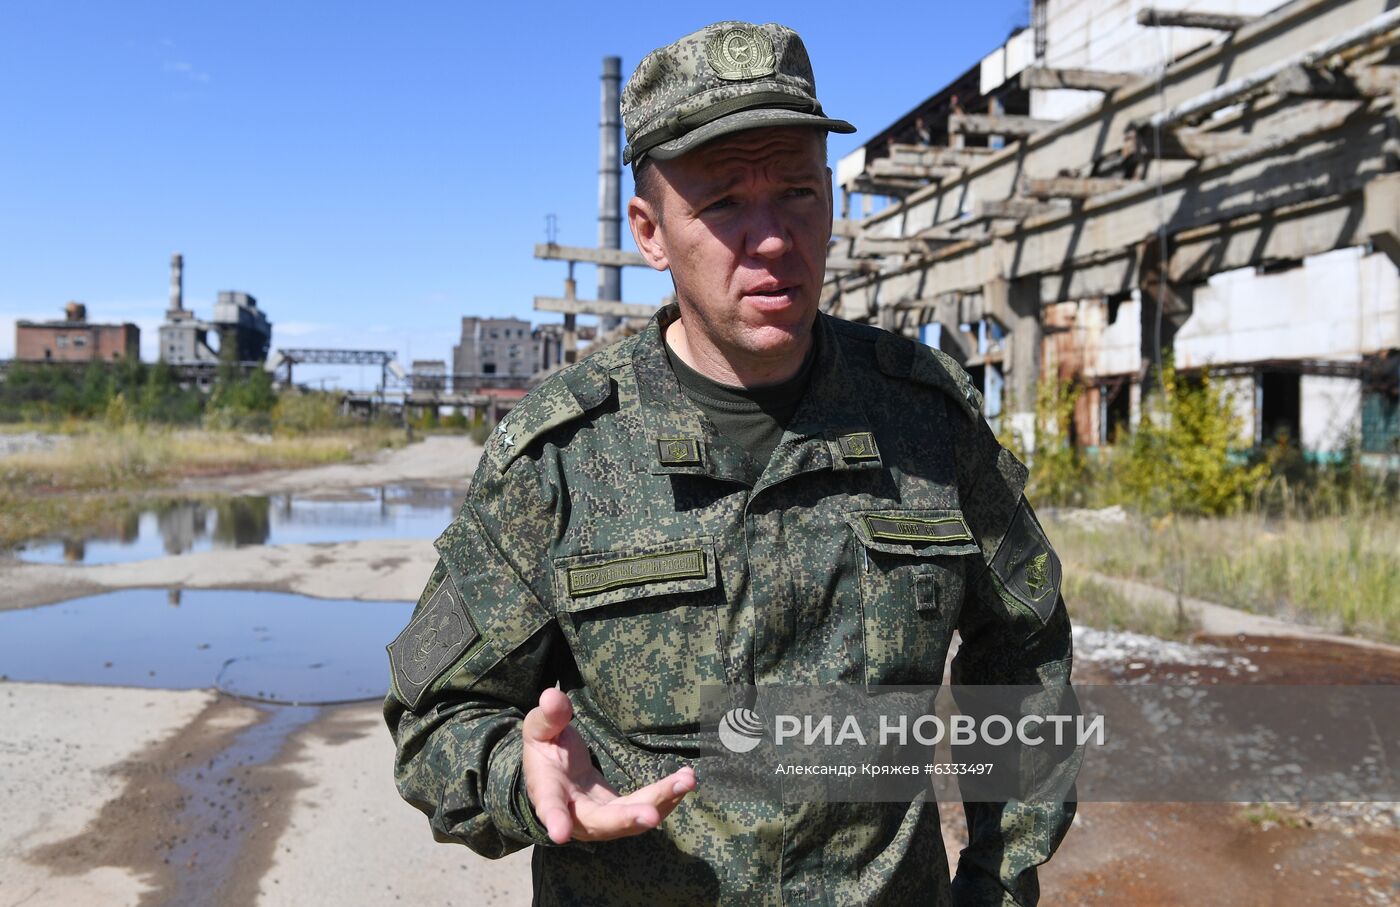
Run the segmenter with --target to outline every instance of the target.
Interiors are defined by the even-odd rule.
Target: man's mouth
[[[746,296],[758,298],[784,299],[795,295],[797,287],[793,285],[766,285],[750,289],[746,292]]]

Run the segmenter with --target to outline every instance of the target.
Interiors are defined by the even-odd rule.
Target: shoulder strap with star
[[[502,474],[529,447],[532,441],[551,430],[581,417],[611,396],[612,382],[602,362],[595,357],[590,357],[551,376],[524,397],[498,425],[486,443],[486,452]]]

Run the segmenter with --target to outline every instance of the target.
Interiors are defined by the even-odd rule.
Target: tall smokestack
[[[619,88],[621,75],[621,59],[616,56],[603,57],[601,84],[600,154],[599,183],[598,247],[604,249],[620,249],[621,208],[620,173],[621,169]],[[621,268],[614,266],[598,266],[597,298],[601,300],[621,300]],[[609,318],[603,321],[604,330],[616,327],[619,319]]]
[[[182,279],[183,259],[181,254],[177,252],[172,254],[171,261],[169,312],[174,313],[183,311],[182,298]]]

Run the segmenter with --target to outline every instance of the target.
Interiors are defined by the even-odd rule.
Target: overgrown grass
[[[54,449],[23,452],[0,459],[0,546],[12,547],[20,542],[84,528],[98,529],[121,523],[142,493],[189,478],[270,469],[297,468],[349,461],[404,442],[401,430],[374,427],[289,437],[134,426],[113,428],[87,423],[66,425],[62,441]]]
[[[1270,802],[1264,802],[1250,805],[1241,809],[1238,814],[1242,820],[1262,831],[1268,831],[1276,827],[1294,829],[1304,827],[1305,822],[1291,812],[1291,805],[1284,805],[1288,812],[1281,811],[1278,805]]]
[[[10,492],[117,491],[150,486],[195,476],[312,466],[351,460],[357,455],[402,443],[402,431],[373,428],[288,437],[133,426],[111,429],[89,426],[71,433],[64,443],[51,450],[24,452],[0,459],[0,481]]]
[[[1193,621],[1179,627],[1174,611],[1151,602],[1136,602],[1115,588],[1098,580],[1067,570],[1062,583],[1062,591],[1069,613],[1076,624],[1107,630],[1129,631],[1166,639],[1184,639],[1198,628]]]
[[[1154,521],[1134,520],[1126,525],[1090,529],[1063,521],[1048,520],[1047,532],[1063,560],[1111,576],[1133,579],[1196,597],[1260,613],[1301,619],[1333,631],[1400,643],[1400,518],[1400,514],[1384,508],[1360,508],[1348,514],[1316,517],[1269,514],[1265,511],[1215,518],[1169,516]]]

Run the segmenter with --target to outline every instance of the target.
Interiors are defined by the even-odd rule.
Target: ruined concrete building
[[[513,318],[489,318],[467,316],[462,318],[460,342],[453,347],[453,389],[468,390],[485,384],[501,386],[516,378],[521,388],[529,378],[561,361],[561,339],[557,325],[545,325],[534,329],[528,320]]]
[[[1244,444],[1268,442],[1283,432],[1311,453],[1328,455],[1355,439],[1372,459],[1400,464],[1400,126],[1400,13],[1389,0],[1204,0],[1146,5],[1138,0],[1035,0],[1031,24],[838,163],[842,195],[823,302],[829,311],[921,337],[962,361],[984,391],[988,418],[1028,435],[1034,430],[1035,385],[1045,375],[1083,384],[1072,434],[1081,445],[1105,444],[1137,421],[1155,362],[1169,354],[1182,371],[1207,369],[1225,381],[1246,427]]]
[[[170,301],[165,320],[159,330],[159,360],[178,366],[213,366],[221,361],[248,364],[265,362],[269,352],[272,324],[251,295],[237,291],[219,291],[210,321],[201,320],[183,306],[183,257],[176,252],[171,259]]]

